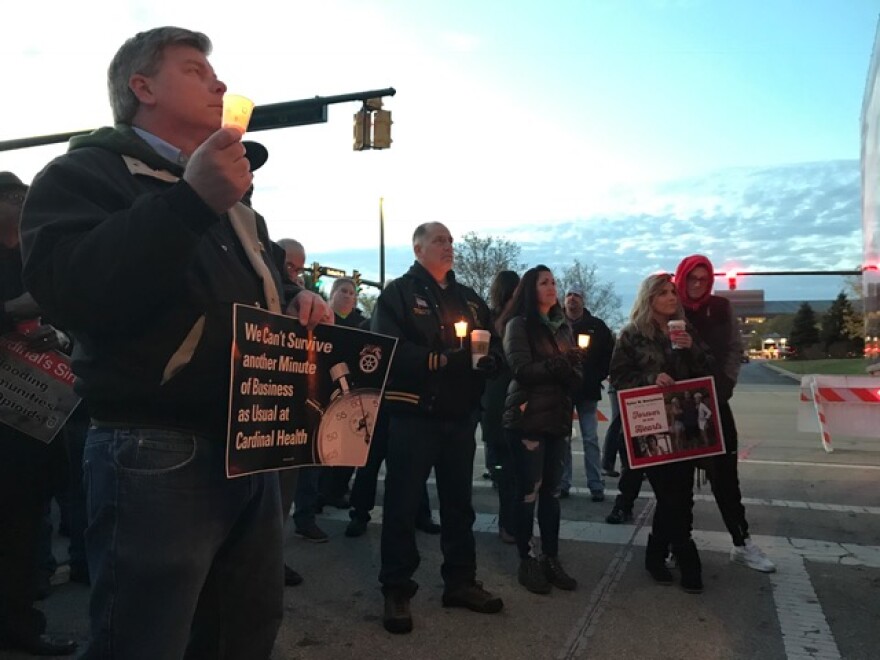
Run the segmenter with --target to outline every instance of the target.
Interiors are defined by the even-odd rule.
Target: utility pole
[[[380,270],[380,288],[384,288],[385,282],[385,246],[384,223],[384,217],[383,206],[384,198],[380,197],[379,209],[380,211],[380,264],[379,262]]]

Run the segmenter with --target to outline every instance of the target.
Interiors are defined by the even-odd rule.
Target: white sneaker
[[[749,539],[745,539],[745,546],[734,546],[730,553],[730,560],[735,563],[739,563],[760,572],[771,573],[776,571],[776,567],[760,548]]]

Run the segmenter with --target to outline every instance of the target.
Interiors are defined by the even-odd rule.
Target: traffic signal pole
[[[786,276],[807,275],[814,276],[818,275],[839,276],[862,275],[864,269],[854,269],[852,270],[809,270],[787,271],[739,271],[715,272],[715,277],[727,278],[729,291],[737,289],[737,278],[741,276]]]
[[[328,96],[316,96],[312,98],[257,106],[254,108],[247,132],[252,132],[287,127],[323,123],[327,122],[327,105],[356,101],[365,102],[369,100],[396,95],[396,90],[390,87],[382,89]],[[95,129],[90,129],[70,132],[0,141],[0,152],[66,142],[73,137],[90,133]]]

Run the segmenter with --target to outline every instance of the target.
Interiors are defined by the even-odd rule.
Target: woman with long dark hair
[[[518,581],[531,592],[549,594],[552,585],[565,590],[574,590],[578,582],[565,572],[558,558],[558,543],[560,520],[558,493],[567,441],[572,429],[572,392],[582,380],[580,351],[575,347],[571,331],[558,300],[556,285],[552,272],[544,265],[527,270],[498,322],[504,326],[503,341],[504,351],[512,376],[505,403],[503,422],[515,469],[515,536],[520,559]],[[535,556],[531,542],[536,505],[541,538],[542,556]]]
[[[515,527],[513,508],[513,477],[508,446],[504,437],[502,418],[507,390],[511,379],[510,369],[504,366],[496,378],[487,380],[482,400],[483,411],[481,419],[481,431],[484,444],[487,470],[498,492],[499,501],[498,530],[500,539],[507,543],[515,543],[514,532]],[[497,273],[490,287],[489,302],[492,323],[496,325],[499,335],[503,334],[503,328],[497,327],[497,323],[505,307],[513,295],[521,279],[515,271],[504,270]]]
[[[629,323],[622,330],[613,352],[610,370],[610,382],[617,391],[644,386],[669,387],[677,381],[711,374],[710,358],[704,345],[694,337],[692,329],[688,323],[686,331],[677,331],[670,337],[668,321],[684,319],[684,313],[671,275],[663,273],[649,276],[642,282],[632,309]],[[647,468],[646,472],[656,497],[657,503],[646,551],[645,568],[659,584],[672,584],[673,577],[665,562],[670,545],[681,570],[681,585],[688,593],[700,593],[703,589],[700,557],[692,538],[694,461],[680,461]]]

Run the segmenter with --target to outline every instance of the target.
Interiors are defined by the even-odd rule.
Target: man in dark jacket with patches
[[[90,660],[202,657],[253,660],[269,658],[282,614],[281,516],[277,474],[269,472],[227,480],[225,465],[233,304],[240,303],[281,311],[280,280],[264,220],[243,202],[253,179],[239,129],[220,127],[225,87],[209,64],[210,40],[202,33],[167,26],[137,34],[120,47],[108,69],[108,86],[116,125],[72,141],[68,153],[54,160],[36,178],[25,203],[22,228],[25,285],[37,302],[75,336],[73,370],[93,418],[84,453],[88,506],[87,552],[91,577],[91,638],[84,657]],[[304,326],[333,320],[329,307],[314,294],[299,291],[293,303]]]
[[[474,329],[492,330],[487,306],[473,290],[457,282],[453,273],[454,249],[450,231],[439,222],[420,225],[412,235],[416,261],[406,274],[392,282],[380,295],[372,319],[371,330],[399,338],[383,405],[390,416],[381,552],[382,564],[379,577],[385,597],[384,627],[391,633],[408,633],[413,628],[409,602],[419,586],[411,579],[420,562],[415,540],[415,525],[424,485],[432,467],[436,474],[441,513],[441,545],[445,559],[441,570],[445,586],[442,601],[446,607],[464,607],[481,613],[497,613],[504,607],[501,599],[485,591],[476,579],[475,542],[472,527],[475,517],[471,499],[475,434],[486,372],[496,372],[501,363],[500,341],[493,331],[491,353],[472,366],[469,337],[457,339],[454,324],[464,320],[469,334]]]

